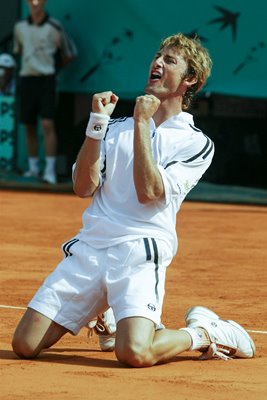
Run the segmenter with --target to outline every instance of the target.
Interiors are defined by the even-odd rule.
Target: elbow
[[[142,204],[146,204],[151,202],[152,201],[150,197],[149,197],[143,193],[141,194],[137,194],[138,202]]]
[[[73,189],[74,192],[77,197],[78,195],[78,197],[83,199],[84,198],[90,197],[90,194],[85,193],[78,190]]]
[[[73,186],[73,190],[76,195],[81,198],[83,198],[92,197],[96,189],[94,186],[94,188],[88,187],[83,187],[83,186],[78,184],[74,184]]]
[[[80,179],[73,175],[73,190],[76,195],[81,198],[83,198],[92,197],[99,186],[99,180],[97,184],[93,181],[90,179]]]
[[[140,177],[136,174],[134,177],[134,182],[136,193],[139,203],[143,204],[147,204],[155,202],[161,199],[164,195],[164,187],[163,183],[161,179],[140,179]]]
[[[161,193],[151,192],[142,192],[144,191],[137,193],[137,196],[139,203],[144,204],[146,204],[151,203],[156,201],[161,197]]]
[[[76,196],[80,197],[78,198],[83,198],[90,197],[90,194],[77,188],[73,187],[73,190]]]

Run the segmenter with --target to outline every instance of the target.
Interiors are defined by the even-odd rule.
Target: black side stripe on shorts
[[[151,254],[150,247],[149,243],[148,238],[144,238],[144,243],[147,257],[146,258],[147,261],[151,260]]]
[[[80,240],[75,238],[65,243],[62,249],[65,255],[65,257],[72,256],[72,253],[70,252],[70,248],[76,243]]]
[[[159,280],[158,271],[159,267],[158,262],[158,250],[156,241],[153,237],[152,239],[152,243],[154,251],[154,255],[155,271],[155,290],[157,301],[158,299],[158,286]]]
[[[156,241],[154,238],[151,238],[154,256],[155,272],[155,292],[157,300],[158,300],[158,286],[159,280],[158,271],[159,267],[158,262],[159,255],[158,254],[158,249]],[[152,260],[152,255],[148,238],[143,238],[147,257],[146,258],[147,262],[148,261]]]

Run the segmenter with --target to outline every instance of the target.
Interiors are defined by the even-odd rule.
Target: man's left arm
[[[151,95],[145,95],[137,98],[134,113],[134,182],[137,195],[139,202],[144,204],[156,201],[160,199],[164,196],[164,187],[162,178],[157,166],[153,158],[151,146],[150,131],[150,121],[160,104],[160,100]]]
[[[60,44],[61,62],[61,67],[63,67],[70,63],[76,56],[77,58],[77,48],[73,40],[67,33],[63,27],[62,25],[61,27],[61,32],[60,30],[61,36]]]

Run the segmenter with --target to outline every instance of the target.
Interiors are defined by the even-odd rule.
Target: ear
[[[188,88],[192,86],[196,83],[198,82],[198,77],[194,74],[188,74],[188,76],[187,74],[183,80],[184,83],[187,87]]]
[[[187,90],[189,90],[198,82],[198,78],[194,75],[188,75],[184,77],[181,83],[180,88],[183,94],[183,95],[189,91]]]

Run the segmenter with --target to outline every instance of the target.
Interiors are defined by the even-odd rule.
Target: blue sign
[[[15,138],[15,100],[13,96],[0,96],[0,169],[8,170],[12,170],[14,166],[14,160]]]

